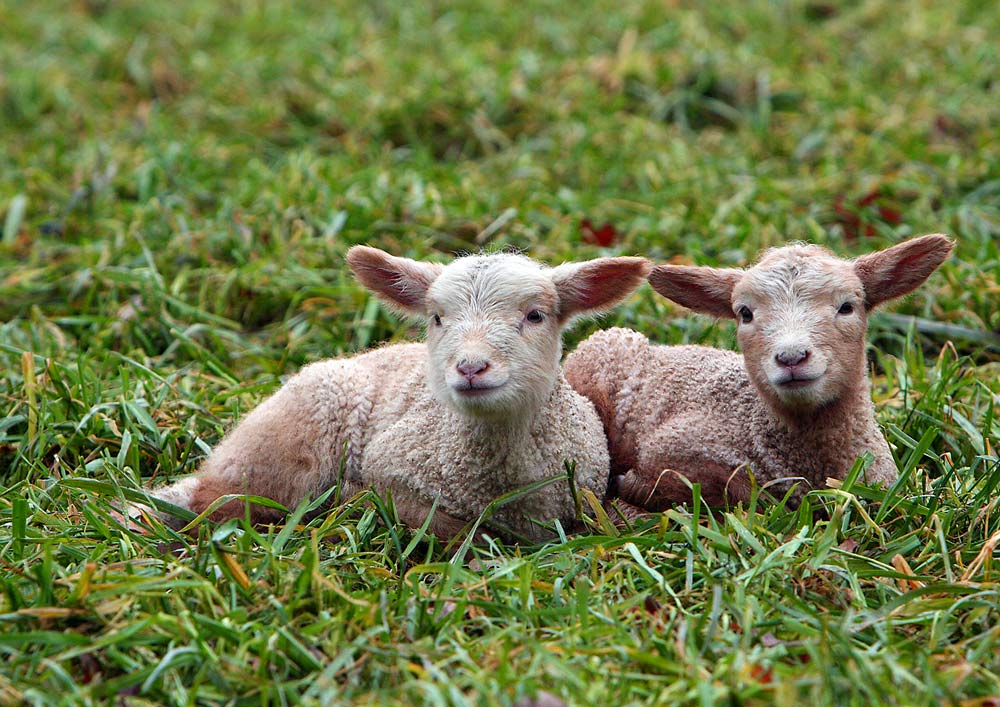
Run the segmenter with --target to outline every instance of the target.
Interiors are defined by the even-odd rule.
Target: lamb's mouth
[[[790,375],[774,382],[779,389],[786,390],[793,390],[810,387],[822,377],[822,373],[809,376],[801,376]]]
[[[491,385],[465,383],[453,386],[453,390],[459,397],[466,398],[474,398],[488,396],[504,386],[506,383],[502,383]]]

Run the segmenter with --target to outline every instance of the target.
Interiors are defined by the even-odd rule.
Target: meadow
[[[956,705],[1000,705],[1000,110],[1000,3],[784,0],[771,2],[479,0],[457,3],[76,0],[66,3],[12,1],[0,11],[0,705],[529,705],[549,697],[571,705]],[[147,487],[189,474],[229,427],[304,363],[419,336],[420,329],[387,313],[348,274],[342,256],[355,243],[373,244],[400,255],[443,260],[457,253],[512,247],[552,264],[609,254],[641,254],[660,261],[741,267],[765,247],[806,239],[850,257],[931,231],[957,239],[955,254],[915,295],[872,317],[869,340],[874,400],[902,474],[892,489],[871,489],[850,476],[789,511],[761,497],[736,507],[681,506],[623,528],[596,518],[589,529],[540,546],[492,544],[451,548],[396,522],[391,500],[366,494],[306,523],[304,505],[277,527],[199,523],[188,533],[123,527],[112,510]],[[615,312],[570,332],[567,349],[600,326],[630,326],[661,342],[735,346],[734,327],[674,307],[645,286]]]

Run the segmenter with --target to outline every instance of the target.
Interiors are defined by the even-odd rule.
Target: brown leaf
[[[925,586],[925,582],[915,579],[916,576],[906,559],[902,555],[897,553],[891,560],[893,567],[900,573],[909,577],[914,577],[914,579],[897,578],[897,582],[901,590],[905,592],[921,589]]]
[[[620,235],[613,225],[606,223],[599,228],[595,228],[589,219],[582,219],[580,222],[580,227],[582,238],[584,242],[603,247],[608,247],[617,241]]]
[[[876,235],[875,222],[881,221],[889,225],[898,225],[902,219],[901,203],[880,186],[857,198],[850,198],[843,194],[836,196],[832,206],[835,216],[835,222],[841,225],[845,240],[853,241],[862,236],[869,238]]]
[[[773,681],[773,669],[754,664],[749,666],[748,673],[750,678],[762,684],[771,684]]]
[[[858,543],[851,538],[847,538],[836,547],[841,550],[847,552],[852,552],[858,547]]]

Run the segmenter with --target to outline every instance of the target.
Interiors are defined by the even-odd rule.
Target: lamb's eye
[[[839,308],[837,313],[840,315],[851,315],[854,311],[854,306],[849,302],[844,302]]]
[[[530,310],[525,316],[526,321],[535,324],[540,323],[544,320],[544,316],[541,311],[536,309],[534,310]]]
[[[742,323],[748,323],[752,322],[754,316],[752,311],[746,306],[741,306],[738,310],[738,314]]]
[[[441,317],[437,314],[433,314],[433,322],[436,326],[440,326],[442,323]]]

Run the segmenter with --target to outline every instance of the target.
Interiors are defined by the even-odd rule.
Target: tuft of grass
[[[890,4],[593,2],[589,5],[469,3],[112,3],[93,0],[59,8],[23,3],[0,16],[0,516],[0,702],[7,704],[355,704],[516,705],[545,691],[572,705],[987,704],[999,695],[1000,402],[1000,142],[997,138],[1000,10],[987,3]],[[871,356],[876,408],[901,470],[900,483],[880,491],[854,482],[810,493],[799,510],[784,510],[756,490],[750,504],[722,510],[695,503],[618,528],[599,513],[588,529],[539,546],[485,542],[450,547],[398,523],[392,500],[361,493],[315,519],[304,504],[280,527],[254,528],[239,520],[179,533],[151,519],[126,528],[116,510],[147,487],[191,473],[226,429],[306,362],[420,334],[394,319],[350,280],[342,261],[348,247],[365,241],[411,257],[446,258],[455,252],[514,247],[552,263],[614,252],[729,266],[746,264],[762,248],[801,238],[851,256],[929,231],[956,237],[956,254],[916,295],[872,319]],[[733,327],[682,312],[644,288],[618,310],[569,333],[568,348],[599,326],[628,325],[661,342],[734,346]],[[586,241],[582,221],[613,226],[614,241],[605,248]]]

